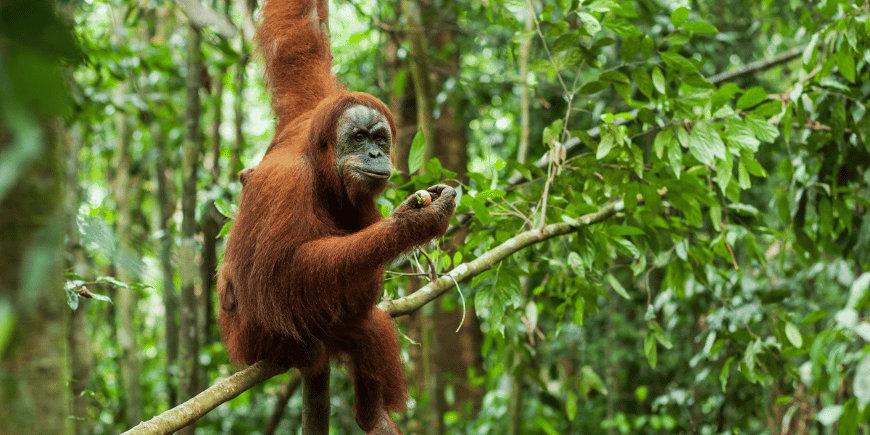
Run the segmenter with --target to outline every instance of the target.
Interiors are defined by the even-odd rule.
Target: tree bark
[[[137,327],[135,322],[138,305],[138,296],[132,288],[117,288],[116,302],[117,338],[121,353],[120,367],[124,401],[124,422],[127,427],[131,427],[143,420],[143,403],[142,386],[140,380],[141,365],[136,337]],[[116,231],[119,242],[119,257],[137,252],[133,247],[132,211],[130,194],[131,179],[130,175],[131,157],[132,128],[126,112],[120,111],[115,116],[116,129],[118,133],[118,143],[113,163],[116,173],[112,186],[114,199],[116,204]],[[130,283],[138,280],[137,275],[121,264],[116,264],[117,277],[121,282]],[[125,97],[130,87],[126,83],[119,86],[117,93],[119,99]]]
[[[0,120],[0,153],[4,154],[14,148],[30,147],[33,158],[22,163],[21,171],[15,182],[0,200],[0,210],[15,212],[0,213],[0,279],[0,318],[13,323],[10,336],[0,337],[0,434],[71,434],[69,379],[66,341],[69,316],[63,293],[63,264],[64,214],[62,150],[55,135],[60,128],[57,122],[46,119],[39,120],[18,101],[13,106],[17,113],[5,113],[17,117],[15,127],[9,127]],[[9,83],[3,83],[4,92],[10,92]]]
[[[72,311],[67,336],[70,364],[70,391],[72,395],[72,414],[74,435],[93,435],[93,425],[91,421],[91,397],[82,393],[87,390],[92,390],[91,375],[93,360],[90,335],[91,327],[88,311],[91,301],[79,297],[77,309]],[[69,254],[67,268],[87,280],[91,278],[90,267],[80,240],[76,218],[81,196],[78,182],[79,162],[78,154],[80,149],[81,137],[66,133],[63,140],[66,150],[65,156],[66,170],[66,217],[67,226],[66,230],[67,244],[66,249]]]
[[[159,239],[160,267],[162,274],[162,299],[165,311],[164,319],[166,350],[166,365],[165,372],[170,408],[178,403],[178,383],[176,367],[178,363],[179,343],[178,308],[178,298],[174,281],[175,270],[172,261],[173,239],[174,229],[171,223],[176,206],[175,198],[170,195],[172,172],[168,167],[169,155],[166,149],[166,139],[159,127],[159,123],[154,123],[153,134],[157,148],[156,169],[157,198],[158,226],[162,235]]]
[[[201,85],[200,77],[201,61],[201,31],[191,23],[188,30],[187,49],[187,62],[185,132],[182,168],[183,185],[182,200],[182,228],[180,254],[182,293],[180,312],[179,371],[179,400],[186,400],[196,395],[199,390],[199,355],[200,343],[198,314],[199,310],[198,298],[196,292],[196,218],[195,214],[197,193],[196,187],[202,141],[199,121],[201,112],[199,92]],[[191,424],[180,432],[193,435],[195,425]]]

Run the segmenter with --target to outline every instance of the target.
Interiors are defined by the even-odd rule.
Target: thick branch
[[[277,367],[265,361],[260,361],[219,382],[185,402],[147,421],[141,423],[124,433],[129,435],[158,434],[172,433],[184,427],[197,420],[221,404],[234,398],[243,392],[276,375],[284,372],[288,369]]]
[[[452,288],[455,284],[477,275],[491,268],[500,261],[529,246],[575,231],[577,227],[564,223],[558,223],[530,230],[519,234],[506,241],[472,261],[458,265],[446,275],[430,283],[408,296],[395,300],[389,300],[381,302],[378,307],[394,317],[410,314],[442,295]],[[601,222],[611,217],[618,211],[622,210],[624,206],[622,200],[604,207],[598,212],[585,215],[576,220],[582,225]]]

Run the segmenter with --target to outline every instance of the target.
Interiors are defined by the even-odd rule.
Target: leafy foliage
[[[529,13],[526,2],[435,2],[439,20],[446,16],[459,26],[452,48],[431,55],[462,58],[459,73],[434,89],[436,102],[449,101],[465,122],[470,164],[464,175],[445,169],[437,159],[426,161],[422,132],[409,145],[410,178],[398,173],[379,204],[384,215],[417,189],[446,180],[461,182],[454,227],[463,229],[464,243],[428,251],[436,274],[449,271],[507,243],[519,233],[562,222],[575,230],[569,235],[535,243],[474,276],[439,301],[443,308],[470,306],[481,321],[481,371],[469,373],[469,382],[486,390],[474,413],[442,415],[446,433],[568,433],[723,433],[727,431],[785,433],[852,433],[870,419],[870,326],[866,319],[870,301],[870,196],[867,189],[870,134],[870,23],[867,2],[828,0],[808,5],[789,2],[700,1],[683,8],[653,1],[558,0]],[[157,253],[151,242],[163,237],[144,216],[135,222],[140,253],[123,252],[112,233],[114,203],[106,191],[117,131],[108,118],[118,112],[139,120],[133,155],[135,172],[143,181],[152,179],[156,137],[166,138],[170,162],[178,162],[183,98],[182,41],[175,35],[118,42],[104,14],[108,6],[84,3],[77,12],[80,35],[89,63],[74,70],[76,111],[70,121],[83,139],[81,185],[88,194],[78,220],[83,243],[97,269],[111,264],[136,269],[146,285],[119,282],[107,277],[90,281],[137,288],[146,307],[157,308],[163,285],[152,275]],[[390,35],[377,25],[398,13],[387,6],[337,4],[370,25],[343,31],[333,26],[336,49],[337,68],[353,88],[403,99],[414,92],[405,71],[384,86],[381,46]],[[203,431],[249,433],[261,427],[278,386],[270,384],[247,392],[200,424]],[[268,110],[259,87],[247,92],[244,161],[252,165],[268,143]],[[116,431],[120,392],[114,377],[100,372],[93,394],[101,404],[99,430]],[[213,36],[205,46],[208,72],[234,65],[241,58],[235,44]],[[211,199],[230,218],[239,183],[202,183],[201,211]],[[170,394],[162,379],[164,367],[151,357],[143,370],[154,415]],[[531,89],[530,152],[538,161],[518,161],[522,84]],[[200,353],[210,378],[229,373],[221,344],[210,343]],[[143,316],[143,343],[162,352],[159,308]],[[92,337],[108,362],[119,358],[110,333],[96,327]],[[149,9],[114,0],[111,7],[130,11],[120,23],[129,32]],[[385,281],[387,295],[396,299],[412,288],[411,278],[397,273]],[[145,216],[156,208],[148,183],[134,188]],[[619,212],[595,225],[580,222],[610,205]],[[527,76],[518,75],[523,43],[532,47]],[[109,92],[125,81],[149,92]],[[416,422],[425,410],[414,402],[404,419]],[[336,410],[335,426],[351,427],[353,418]],[[69,293],[89,282],[80,276],[70,276]],[[236,85],[229,75],[219,75],[229,93]],[[422,257],[411,255],[400,263],[424,264]],[[218,153],[221,169],[230,161],[229,152]],[[104,303],[90,314],[98,318],[109,307]],[[377,9],[377,20],[358,14]]]

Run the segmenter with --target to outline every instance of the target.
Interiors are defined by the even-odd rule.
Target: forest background
[[[408,408],[397,420],[407,433],[870,434],[870,270],[870,110],[870,1],[637,0],[457,0],[337,0],[330,5],[335,72],[352,89],[372,93],[388,104],[399,126],[392,185],[379,202],[385,214],[411,192],[444,179],[460,188],[461,200],[447,237],[388,266],[385,295],[397,318],[412,393]],[[116,434],[161,413],[233,373],[216,328],[214,277],[226,233],[222,231],[239,191],[238,170],[257,165],[274,129],[252,40],[258,1],[74,0],[1,0],[0,16],[0,433]],[[301,406],[298,376],[293,369],[242,393],[195,422],[196,433],[299,433]],[[332,433],[354,433],[351,388],[342,370],[332,370]]]

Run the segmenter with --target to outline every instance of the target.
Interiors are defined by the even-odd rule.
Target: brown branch
[[[221,404],[230,400],[247,390],[278,374],[286,372],[288,368],[281,368],[264,361],[260,361],[215,384],[209,388],[183,403],[147,421],[141,423],[124,433],[130,435],[159,434],[172,433],[194,422]]]
[[[500,261],[529,246],[545,241],[549,239],[576,231],[577,227],[566,223],[557,223],[529,230],[519,234],[506,241],[472,261],[458,265],[447,274],[421,288],[410,295],[394,300],[385,300],[377,306],[394,317],[413,313],[422,307],[445,293],[458,283],[477,275],[491,268]],[[598,212],[585,215],[577,219],[579,225],[586,225],[601,222],[611,217],[624,208],[624,203],[620,201],[605,206]]]

